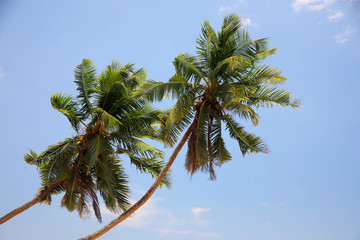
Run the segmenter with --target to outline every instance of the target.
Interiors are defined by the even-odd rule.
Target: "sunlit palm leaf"
[[[70,95],[59,92],[60,93],[56,93],[51,96],[51,103],[53,108],[62,113],[67,117],[73,128],[77,131],[79,130],[79,125],[81,117],[82,117],[80,112],[79,112],[77,104],[74,99]]]
[[[95,91],[96,75],[96,69],[93,63],[88,59],[84,59],[81,64],[78,65],[74,71],[75,82],[77,86],[77,90],[79,91],[79,95],[76,97],[79,99],[82,106],[81,111],[83,113],[88,114],[92,111],[91,97]]]
[[[223,117],[224,122],[225,121],[226,125],[231,137],[237,140],[242,153],[244,155],[249,152],[252,153],[260,152],[264,153],[268,153],[268,150],[266,145],[262,142],[261,138],[257,137],[250,133],[250,134],[244,131],[242,127],[229,115],[225,114]]]
[[[135,165],[138,170],[143,173],[147,173],[152,174],[153,178],[157,178],[160,172],[164,165],[164,162],[156,159],[146,158],[142,158],[132,155],[130,155],[130,159],[131,163]],[[171,186],[170,172],[164,178],[162,181],[161,186],[165,186],[168,188],[172,187]]]

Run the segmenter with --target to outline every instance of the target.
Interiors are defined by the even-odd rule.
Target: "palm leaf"
[[[181,53],[183,54],[178,55],[173,62],[177,75],[179,75],[185,78],[189,82],[193,81],[194,83],[198,83],[202,80],[207,81],[205,77],[204,76],[205,73],[203,72],[201,63],[199,62],[197,58],[186,53]]]
[[[130,162],[135,165],[138,170],[143,173],[148,173],[152,175],[152,177],[156,179],[164,166],[164,161],[158,160],[154,158],[142,158],[132,155],[130,155]],[[160,186],[165,186],[170,189],[171,185],[170,172],[168,172],[166,176],[163,179]]]
[[[93,165],[98,161],[101,156],[106,156],[113,153],[113,149],[108,139],[100,135],[95,135],[91,137],[86,141],[87,150],[86,148],[86,150],[85,159],[87,167],[87,174],[89,174],[92,169]]]
[[[128,184],[127,177],[121,164],[118,158],[114,155],[109,155],[104,158],[101,158],[96,164],[96,169],[95,173],[97,177],[96,184],[98,190],[99,190],[107,208],[111,211],[115,213],[119,212],[121,210],[126,210],[130,204],[129,199],[130,188],[129,190]]]
[[[51,104],[54,109],[62,113],[67,117],[73,128],[77,131],[79,130],[79,124],[81,120],[80,120],[82,116],[78,109],[77,104],[73,98],[70,95],[59,92],[60,93],[56,93],[51,96]]]
[[[241,126],[229,115],[224,113],[223,118],[224,122],[225,120],[226,125],[231,137],[237,140],[239,144],[240,149],[243,155],[244,155],[248,152],[252,153],[255,152],[269,153],[267,147],[263,142],[260,137],[256,137],[254,134],[250,133],[250,134],[245,132]]]
[[[290,106],[296,109],[297,108],[299,107],[299,100],[292,97],[289,92],[283,89],[276,88],[272,87],[263,86],[259,86],[250,94],[248,102],[249,105],[252,106],[270,107],[274,105],[274,104],[282,106]]]
[[[75,83],[77,86],[77,90],[79,91],[79,95],[76,97],[80,100],[81,106],[82,104],[81,112],[85,114],[90,114],[92,110],[91,97],[95,91],[96,75],[96,69],[93,63],[88,59],[83,59],[82,63],[78,65],[74,71]]]

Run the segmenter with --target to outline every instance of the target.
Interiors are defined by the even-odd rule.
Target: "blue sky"
[[[360,240],[360,159],[359,155],[360,85],[358,70],[360,57],[360,0],[267,0],[125,1],[19,1],[0,1],[0,100],[2,104],[0,150],[1,148],[0,189],[1,195],[0,216],[33,198],[40,184],[36,169],[23,161],[23,156],[30,148],[40,152],[47,146],[73,134],[66,119],[51,108],[49,99],[52,94],[59,91],[75,94],[72,71],[83,58],[90,58],[100,70],[114,59],[123,63],[134,62],[139,67],[146,67],[150,79],[165,81],[174,73],[172,61],[180,52],[195,53],[195,40],[199,36],[201,23],[206,19],[218,30],[226,13],[235,12],[240,14],[253,39],[271,37],[271,47],[278,47],[278,53],[267,60],[269,64],[279,68],[289,80],[284,87],[302,99],[302,107],[296,110],[277,107],[258,110],[262,117],[259,127],[253,129],[248,122],[243,125],[265,139],[271,150],[271,154],[249,155],[243,158],[235,142],[225,139],[234,159],[217,170],[217,181],[210,181],[208,175],[196,174],[191,180],[184,168],[184,150],[180,153],[172,168],[173,186],[171,190],[159,189],[148,203],[133,217],[103,236],[102,239],[183,239],[304,240]],[[70,213],[59,206],[59,198],[55,198],[52,206],[40,205],[33,207],[0,227],[0,240],[17,239],[75,239],[89,234],[103,226],[94,217],[79,219],[76,212]],[[149,176],[143,176],[124,160],[133,191],[132,199],[137,200],[153,181]],[[104,210],[104,224],[116,217]],[[158,106],[163,107],[171,105],[169,101]],[[167,157],[173,149],[166,149]]]

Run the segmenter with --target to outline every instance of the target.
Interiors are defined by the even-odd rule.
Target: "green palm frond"
[[[65,190],[64,186],[63,184],[59,184],[59,185],[55,187],[51,193],[47,194],[44,198],[39,201],[42,203],[44,203],[48,205],[51,205],[52,201],[52,195],[56,195],[64,192]],[[47,184],[46,186],[41,186],[41,187],[38,191],[38,193],[39,195],[48,189],[48,188]]]
[[[25,161],[29,164],[34,164],[38,166],[39,166],[53,159],[55,160],[62,161],[69,158],[70,157],[74,156],[74,155],[76,151],[76,141],[77,141],[76,137],[72,137],[74,138],[67,138],[64,140],[48,147],[46,150],[39,155],[37,155],[34,151],[30,150],[30,153],[24,155]]]
[[[204,20],[204,22],[201,29],[202,33],[200,37],[196,40],[197,44],[197,46],[196,46],[198,50],[197,52],[199,55],[201,63],[207,68],[211,68],[213,65],[212,66],[213,59],[213,55],[214,49],[218,48],[217,43],[217,35],[215,31],[207,20]]]
[[[139,171],[143,173],[147,173],[151,174],[153,178],[157,178],[160,172],[164,166],[164,161],[156,159],[157,158],[141,158],[134,155],[129,155],[131,163],[136,166],[136,167]],[[170,173],[169,171],[162,181],[160,186],[165,186],[170,189],[171,185]]]
[[[77,97],[82,105],[81,112],[87,114],[91,113],[92,109],[91,98],[95,91],[96,75],[96,69],[93,63],[88,59],[83,59],[82,63],[78,65],[74,71],[75,83],[77,86],[77,90],[79,91],[79,95]]]
[[[269,51],[268,48],[269,38],[265,38],[254,40],[252,40],[247,30],[246,29],[242,29],[237,32],[236,35],[237,46],[235,52],[234,50],[234,55],[239,56],[247,57],[255,61],[256,60],[262,60],[260,56],[262,54],[260,54],[258,59],[256,58],[256,54],[264,52]],[[275,49],[273,49],[268,52],[269,56],[270,55],[274,53]]]
[[[177,75],[184,77],[187,81],[191,82],[198,83],[202,80],[207,81],[204,75],[205,74],[202,70],[202,66],[200,61],[195,57],[187,53],[183,53],[179,55],[178,55],[173,62]]]
[[[227,58],[218,63],[214,70],[212,72],[211,77],[222,77],[220,78],[226,81],[229,79],[229,76],[232,76],[237,73],[235,72],[242,71],[242,69],[246,69],[250,62],[249,60],[241,56],[231,56]]]
[[[144,83],[138,88],[138,92],[136,94],[137,97],[141,97],[140,96],[144,97],[150,101],[161,101],[164,97],[169,98],[171,95],[173,99],[176,99],[184,90],[184,81],[179,79],[173,79],[173,81],[170,81],[166,83],[160,82],[158,82],[150,80]]]
[[[225,51],[221,51],[223,52],[221,53],[225,55],[229,53],[226,50],[234,50],[232,49],[227,49],[226,47],[229,47],[229,43],[231,47],[231,48],[236,46],[234,35],[237,33],[241,26],[241,19],[238,15],[234,14],[230,14],[226,16],[225,15],[222,26],[221,31],[218,32],[218,39],[220,47],[224,49],[225,46]]]
[[[112,84],[107,83],[99,87],[101,88],[96,97],[97,99],[97,106],[102,108],[107,111],[111,113],[115,110],[118,105],[122,106],[126,104],[126,99],[127,99],[129,95],[129,91],[126,87],[123,82],[118,81],[114,81],[110,83]]]
[[[31,149],[30,148],[29,153],[24,154],[24,159],[26,163],[31,164],[37,164],[36,160],[38,157],[38,155]]]
[[[123,124],[122,122],[112,115],[107,112],[103,109],[99,107],[94,110],[95,115],[96,114],[98,114],[98,120],[96,121],[100,121],[103,128],[108,131],[117,131]]]
[[[121,164],[119,159],[114,155],[109,155],[104,158],[102,158],[97,162],[95,170],[97,178],[96,183],[97,189],[99,190],[107,208],[111,211],[115,213],[119,212],[121,210],[125,210],[130,206],[129,198],[130,188],[129,190],[127,177]]]
[[[263,84],[270,85],[275,85],[282,84],[286,82],[287,78],[283,77],[280,70],[274,68],[267,65],[266,65],[255,67],[249,71],[248,72],[245,77],[241,78],[236,82],[240,84],[245,84],[251,86],[258,86]]]
[[[272,55],[276,54],[277,50],[276,48],[273,49],[261,51],[256,52],[254,56],[257,61],[259,61],[263,60]]]
[[[272,87],[263,86],[259,86],[250,94],[249,98],[248,103],[250,106],[265,107],[272,107],[274,104],[282,106],[290,106],[294,108],[298,108],[299,106],[299,100],[293,98],[289,92],[283,89],[276,88]]]
[[[177,140],[181,133],[190,123],[193,117],[193,111],[191,107],[190,108],[182,109],[181,115],[182,119],[169,120],[171,112],[174,110],[170,109],[164,112],[161,116],[161,120],[162,124],[161,123],[159,134],[159,138],[163,140],[165,146],[169,146],[172,147],[177,141]]]
[[[89,174],[92,169],[94,164],[102,157],[109,155],[113,153],[113,149],[111,145],[109,140],[104,137],[100,135],[94,135],[89,138],[86,142],[86,153],[84,157],[86,162],[87,168],[87,174]]]
[[[231,156],[228,150],[226,149],[224,139],[222,138],[222,134],[221,117],[217,116],[212,124],[210,135],[211,139],[211,147],[212,145],[211,153],[213,160],[216,165],[216,166],[220,166],[224,163],[230,160],[231,160]]]
[[[247,105],[245,101],[249,99],[240,96],[238,97],[234,97],[230,96],[223,99],[224,100],[222,105],[224,109],[230,111],[233,115],[237,115],[241,118],[246,119],[244,120],[250,119],[255,127],[256,126],[257,126],[259,122],[260,116],[256,113],[254,109]]]
[[[145,158],[151,158],[149,159],[158,158],[164,158],[164,152],[145,142],[137,138],[133,137],[129,137],[118,142],[118,145],[120,145],[116,148],[118,149],[118,153],[125,153],[129,155],[129,156],[136,155]]]
[[[79,130],[79,124],[81,121],[82,116],[78,109],[77,103],[76,102],[72,97],[71,95],[60,93],[56,93],[51,96],[51,104],[54,109],[62,113],[67,117],[73,128],[77,131]]]
[[[135,89],[136,85],[137,86],[146,80],[146,70],[144,68],[140,68],[138,69],[132,73],[126,81],[125,83],[127,87],[129,87],[131,89]]]
[[[263,142],[260,137],[256,137],[254,134],[250,133],[250,134],[244,131],[244,127],[241,127],[233,118],[233,117],[227,114],[223,114],[223,120],[225,121],[227,129],[229,132],[231,137],[237,140],[239,144],[240,149],[243,155],[244,155],[249,152],[252,153],[262,152],[263,153],[268,153],[268,151],[267,146]]]

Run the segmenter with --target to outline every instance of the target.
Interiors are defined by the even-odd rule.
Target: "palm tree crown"
[[[293,98],[288,91],[277,87],[277,85],[284,83],[287,79],[281,75],[281,71],[277,69],[261,63],[266,57],[275,53],[277,49],[268,49],[268,38],[251,40],[247,31],[241,28],[241,20],[239,16],[232,14],[225,17],[220,31],[216,32],[210,25],[208,21],[204,21],[201,34],[197,41],[197,55],[183,53],[175,58],[174,63],[176,73],[167,83],[151,81],[143,84],[140,91],[151,101],[164,99],[163,97],[172,95],[177,100],[173,108],[166,113],[168,117],[162,130],[163,137],[171,146],[175,143],[180,133],[191,123],[191,133],[188,139],[188,147],[185,165],[191,175],[199,170],[210,173],[210,178],[215,179],[214,166],[220,166],[231,159],[231,155],[226,148],[222,135],[223,122],[230,136],[238,142],[242,154],[262,152],[266,154],[269,150],[261,138],[245,131],[243,126],[238,123],[237,118],[251,120],[254,125],[258,124],[259,116],[254,109],[261,107],[269,107],[274,105],[298,107],[299,101]]]
[[[146,74],[143,68],[135,70],[133,64],[122,65],[115,61],[106,67],[100,75],[96,76],[96,70],[94,64],[86,58],[74,70],[75,82],[79,93],[76,99],[66,93],[56,93],[51,96],[51,103],[53,108],[64,114],[68,119],[76,133],[76,135],[50,146],[39,155],[32,151],[25,155],[26,162],[38,166],[42,182],[41,193],[51,186],[56,185],[53,190],[42,199],[43,202],[50,204],[52,194],[64,193],[60,204],[71,211],[77,210],[81,217],[90,213],[88,205],[92,205],[96,217],[101,221],[101,217],[97,192],[101,195],[107,208],[115,212],[127,209],[129,205],[129,190],[127,177],[121,163],[120,154],[126,154],[133,165],[142,172],[148,173],[156,177],[164,165],[162,152],[141,140],[141,138],[149,138],[154,140],[161,141],[158,131],[160,119],[164,119],[162,112],[150,106],[146,100],[135,98],[133,93],[139,84],[146,80]],[[170,181],[167,177],[162,183],[169,187]]]

